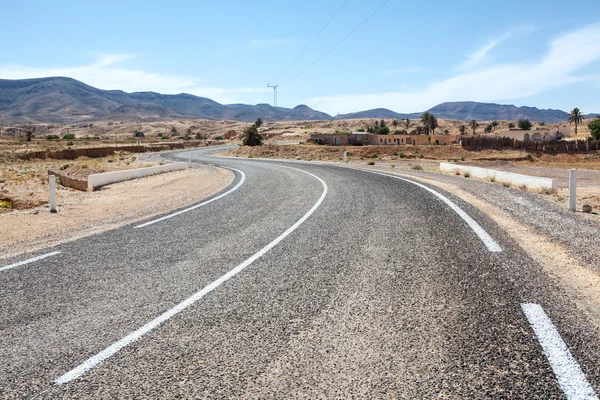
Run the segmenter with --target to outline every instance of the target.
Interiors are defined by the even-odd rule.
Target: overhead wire
[[[278,74],[276,78],[271,81],[276,83],[277,79],[282,75],[298,60],[315,41],[321,34],[331,23],[335,18],[341,11],[350,0],[346,0],[342,5],[330,19],[326,24],[317,34],[310,42],[298,55],[293,61]]]
[[[365,19],[355,28],[325,53],[320,57],[304,69],[283,83],[278,86],[282,86],[288,83],[299,76],[305,72],[324,58],[329,54],[349,37],[361,27],[389,2],[390,0],[386,0],[373,12]]]

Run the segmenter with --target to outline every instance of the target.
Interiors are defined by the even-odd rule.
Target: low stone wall
[[[202,142],[185,141],[187,142],[156,144],[139,146],[135,145],[84,148],[72,149],[55,150],[35,151],[25,152],[17,154],[18,157],[25,160],[38,159],[63,159],[74,160],[79,157],[99,158],[113,155],[117,152],[129,152],[133,153],[140,152],[156,152],[199,147],[205,144],[208,145],[214,144],[211,142]]]
[[[88,190],[88,183],[87,179],[79,179],[71,177],[66,174],[54,169],[48,170],[48,175],[54,175],[59,179],[59,183],[64,186],[79,190],[84,191]]]
[[[553,191],[557,190],[556,182],[552,179],[548,178],[536,177],[508,172],[489,169],[478,167],[444,163],[440,163],[440,170],[443,172],[452,173],[456,173],[457,171],[463,175],[466,171],[473,177],[485,179],[493,179],[498,182],[503,183],[507,183],[517,187],[525,186],[527,189],[542,190],[548,190]]]

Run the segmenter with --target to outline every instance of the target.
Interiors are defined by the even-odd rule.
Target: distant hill
[[[466,121],[471,120],[510,120],[527,119],[537,122],[555,123],[566,120],[569,114],[561,110],[555,110],[549,109],[545,110],[532,107],[517,107],[513,105],[504,105],[489,103],[467,102],[447,102],[436,106],[428,111],[440,118],[462,120]]]
[[[244,121],[253,121],[260,117],[267,120],[329,120],[333,118],[329,115],[312,109],[305,105],[300,105],[292,109],[281,107],[275,108],[267,104],[251,105],[240,104],[224,105],[209,99],[187,94],[167,95],[151,92],[142,92],[128,93],[118,90],[101,90],[70,78],[56,77],[21,80],[0,80],[0,121],[25,121],[55,123],[66,123],[104,119],[135,120],[153,120],[169,118],[218,119]]]
[[[382,108],[375,109],[345,114],[336,115],[336,119],[366,119],[370,118],[399,119],[407,119],[405,118],[414,119],[420,117],[421,113],[412,113],[408,114],[398,113],[388,109]]]
[[[253,121],[260,117],[268,121],[297,120],[331,120],[335,117],[300,104],[293,108],[273,107],[268,104],[249,105],[243,104],[221,104],[210,99],[187,94],[167,95],[151,92],[140,92],[128,93],[118,90],[101,90],[70,78],[59,77],[19,80],[0,80],[0,123],[22,122],[68,123],[108,119],[131,121],[149,121],[170,118]],[[517,120],[523,118],[536,122],[554,123],[564,121],[569,117],[567,112],[559,110],[544,110],[533,107],[518,107],[511,105],[471,102],[446,102],[427,110],[439,118],[458,120]],[[383,108],[339,115],[334,119],[417,119],[422,113],[399,113]],[[585,118],[590,118],[599,114],[589,114]]]
[[[505,105],[490,103],[468,102],[447,102],[438,105],[428,110],[427,111],[442,119],[446,119],[464,121],[476,120],[480,121],[503,120],[511,120],[528,119],[533,122],[557,123],[568,119],[569,115],[567,112],[561,110],[545,109],[540,109],[533,107],[517,107],[513,105]],[[370,110],[353,113],[338,115],[336,119],[376,118],[414,119],[418,119],[422,113],[401,114],[384,108],[379,108]],[[586,118],[593,118],[599,114],[589,114],[584,116]]]

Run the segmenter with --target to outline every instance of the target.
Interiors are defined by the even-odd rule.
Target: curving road
[[[236,181],[212,200],[164,217],[82,239],[17,259],[4,260],[0,267],[0,398],[310,398],[594,398],[600,382],[600,351],[576,351],[578,342],[599,350],[597,332],[532,260],[489,219],[474,208],[448,194],[396,178],[340,166],[209,157],[206,149],[164,155],[168,158],[215,164],[235,170]]]

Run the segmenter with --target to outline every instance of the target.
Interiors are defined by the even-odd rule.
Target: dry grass
[[[66,160],[22,160],[14,156],[0,156],[0,200],[11,207],[0,207],[0,212],[7,212],[11,209],[29,209],[48,203],[48,169],[59,169],[71,176],[79,178],[85,178],[90,174],[145,167],[158,164],[145,161],[139,161],[136,154],[122,152],[113,156],[93,159],[82,157],[74,161]],[[70,192],[74,189],[65,188],[59,185],[59,192]]]

